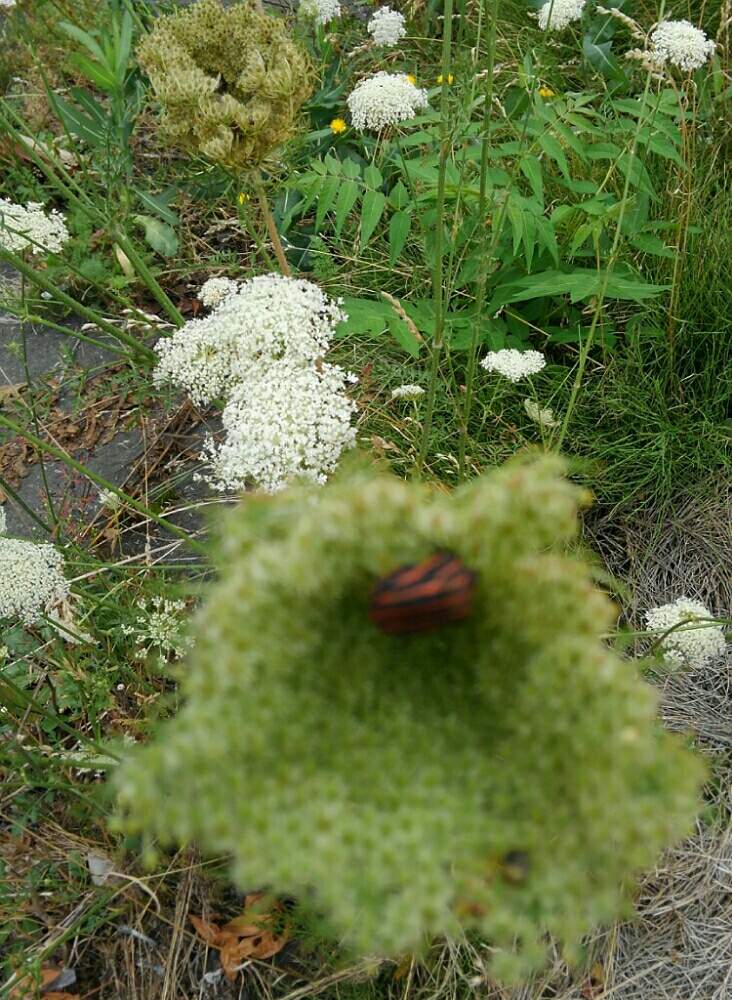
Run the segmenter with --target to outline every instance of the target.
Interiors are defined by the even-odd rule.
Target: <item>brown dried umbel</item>
[[[268,15],[251,1],[224,8],[218,0],[200,0],[192,6],[160,19],[140,46],[138,56],[162,108],[162,130],[167,143],[203,156],[235,172],[259,168],[274,150],[294,134],[300,108],[312,91],[313,71],[307,55],[293,41],[284,22]]]

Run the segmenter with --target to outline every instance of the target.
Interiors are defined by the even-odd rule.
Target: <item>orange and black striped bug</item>
[[[369,615],[372,621],[384,632],[392,634],[406,634],[431,630],[465,618],[471,613],[476,576],[453,554],[442,551],[418,563],[404,566],[378,581],[372,593]]]

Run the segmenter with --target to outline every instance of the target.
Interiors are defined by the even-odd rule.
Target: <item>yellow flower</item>
[[[332,132],[336,135],[342,134],[346,131],[347,127],[347,123],[341,118],[334,118],[330,124],[330,128]]]
[[[246,203],[250,200],[250,196],[244,192],[240,192],[238,196],[238,201],[240,205],[244,205]]]
[[[407,79],[412,85],[416,85],[416,78],[413,74],[407,73],[409,74],[405,74]]]
[[[452,85],[454,81],[454,75],[450,73],[447,76],[447,84]],[[444,78],[442,74],[439,74],[436,81],[438,85],[442,85]]]
[[[555,92],[551,89],[547,87],[541,86],[538,92],[540,96],[547,98],[551,98],[551,97],[555,96]]]

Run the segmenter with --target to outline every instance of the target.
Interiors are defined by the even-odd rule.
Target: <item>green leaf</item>
[[[520,162],[520,167],[522,172],[527,179],[535,196],[543,206],[544,200],[543,177],[540,162],[536,157],[530,156],[524,156]]]
[[[363,176],[366,185],[375,189],[380,187],[383,183],[383,178],[381,173],[375,165],[370,164],[364,169]]]
[[[165,221],[172,225],[177,225],[179,221],[178,215],[169,207],[169,203],[176,197],[178,191],[174,188],[170,188],[165,192],[155,195],[138,188],[133,188],[134,191],[146,209],[153,212]]]
[[[117,81],[110,69],[103,65],[95,62],[82,53],[72,53],[68,59],[69,63],[77,69],[88,79],[94,84],[106,92],[111,92],[115,90],[117,86]]]
[[[413,357],[418,357],[420,351],[421,345],[405,322],[395,315],[391,315],[388,319],[389,330],[397,343]]]
[[[384,301],[358,298],[346,296],[343,300],[342,306],[347,318],[336,327],[336,336],[342,337],[352,334],[364,334],[381,335],[389,326],[389,319],[394,315],[392,307]]]
[[[570,174],[568,162],[562,146],[554,136],[547,134],[539,135],[538,141],[543,151],[552,159],[556,162],[565,178],[570,179]]]
[[[361,220],[360,249],[364,249],[380,220],[386,205],[386,198],[384,194],[378,191],[371,190],[367,190],[364,195],[362,203]]]
[[[348,158],[342,162],[342,173],[348,178],[355,179],[361,176],[361,169],[358,163],[352,159]]]
[[[391,207],[397,210],[401,210],[407,208],[411,202],[411,198],[407,188],[400,179],[395,186],[392,188],[388,196],[388,200]]]
[[[353,208],[361,193],[362,188],[353,180],[346,180],[341,183],[335,205],[335,232],[336,236],[340,236],[347,217]]]
[[[315,223],[315,230],[319,231],[327,213],[332,206],[342,182],[341,178],[337,176],[329,176],[324,179],[318,195],[316,216]]]
[[[390,252],[389,257],[390,265],[394,265],[402,250],[411,229],[412,221],[412,212],[403,210],[397,212],[392,215],[389,225],[389,238]]]
[[[638,234],[630,240],[631,245],[645,253],[666,258],[673,259],[676,255],[676,251],[672,248],[666,245],[659,237],[648,234]]]
[[[56,94],[53,99],[53,105],[62,122],[65,129],[70,133],[76,136],[92,148],[104,148],[107,142],[108,127],[101,125],[98,119],[83,112],[76,106]]]
[[[612,41],[596,43],[589,34],[584,37],[583,44],[583,52],[592,67],[606,77],[616,80],[625,79],[625,74],[618,60],[612,52]]]
[[[146,241],[156,252],[165,257],[171,257],[177,252],[179,244],[178,238],[172,227],[158,219],[147,215],[135,215],[133,220],[144,228]]]

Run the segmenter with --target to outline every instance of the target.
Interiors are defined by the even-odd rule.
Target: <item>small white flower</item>
[[[375,11],[368,23],[367,28],[375,44],[381,46],[390,47],[396,45],[406,34],[405,19],[403,15],[397,11],[392,10],[388,5]]]
[[[300,476],[319,484],[324,483],[336,466],[342,451],[355,443],[355,430],[350,424],[356,408],[345,392],[347,374],[340,367],[325,363],[304,366],[286,360],[269,363],[237,386],[223,411],[222,422],[227,435],[222,444],[208,441],[202,457],[212,460],[213,474],[209,481],[218,489],[243,490],[253,484],[267,492],[275,492],[283,488],[293,479]]]
[[[227,296],[238,290],[238,283],[231,279],[224,277],[214,277],[208,279],[201,287],[198,297],[202,304],[208,308],[214,308],[220,304]]]
[[[651,44],[650,54],[655,62],[662,65],[668,63],[684,71],[696,70],[705,64],[714,53],[716,47],[715,42],[707,38],[706,34],[686,20],[664,21],[655,27],[650,36]]]
[[[63,559],[61,553],[52,545],[0,537],[0,619],[17,619],[28,625],[36,623],[43,613],[49,613],[68,598],[70,592],[68,583],[63,573]]]
[[[542,30],[563,30],[571,23],[581,18],[585,6],[586,0],[553,0],[548,0],[538,11],[538,22]]]
[[[722,627],[710,624],[705,627],[695,624],[701,619],[709,619],[714,617],[703,604],[685,597],[681,597],[675,601],[652,609],[646,613],[646,621],[648,628],[662,634],[675,626],[680,626],[662,639],[660,644],[666,658],[672,665],[681,666],[686,664],[697,667],[702,667],[725,652],[726,643]],[[683,623],[688,623],[694,627],[684,627]]]
[[[545,356],[540,352],[533,350],[522,352],[515,349],[503,349],[495,352],[491,352],[479,363],[489,372],[495,372],[504,376],[513,382],[519,382],[524,378],[540,371],[546,366]]]
[[[46,214],[41,203],[30,202],[25,206],[15,204],[0,197],[0,246],[9,251],[19,253],[27,251],[33,254],[44,253],[58,253],[70,237],[63,216],[55,210]]]
[[[255,277],[241,284],[237,291],[227,295],[208,316],[190,321],[169,337],[160,339],[155,348],[160,358],[153,377],[155,385],[169,383],[186,391],[195,404],[205,404],[220,396],[228,396],[238,383],[260,363],[286,358],[303,363],[316,361],[325,354],[334,336],[336,325],[346,318],[338,303],[328,297],[313,282],[270,274]]]
[[[415,399],[424,394],[425,390],[421,386],[412,384],[404,384],[392,390],[391,395],[392,399]]]
[[[112,511],[118,510],[122,504],[122,500],[118,494],[111,490],[107,489],[99,489],[99,499],[102,506]]]
[[[325,25],[331,20],[341,15],[341,8],[338,0],[301,0],[298,10],[299,14],[304,17],[312,20],[321,25]]]
[[[16,5],[16,0],[0,0],[0,7],[12,8]]]
[[[132,637],[137,646],[136,657],[143,659],[152,652],[156,652],[162,660],[182,658],[194,643],[194,639],[185,634],[186,613],[186,602],[181,600],[172,600],[155,595],[151,600],[142,602],[139,606],[139,613],[132,624],[121,625],[122,634]]]
[[[347,102],[353,125],[356,129],[379,131],[389,126],[414,118],[418,110],[427,107],[428,99],[426,90],[416,87],[405,74],[392,74],[382,71],[360,82],[348,97]]]
[[[530,419],[542,427],[549,429],[559,426],[558,422],[555,418],[551,408],[541,408],[532,398],[524,398],[523,405],[525,410]]]

